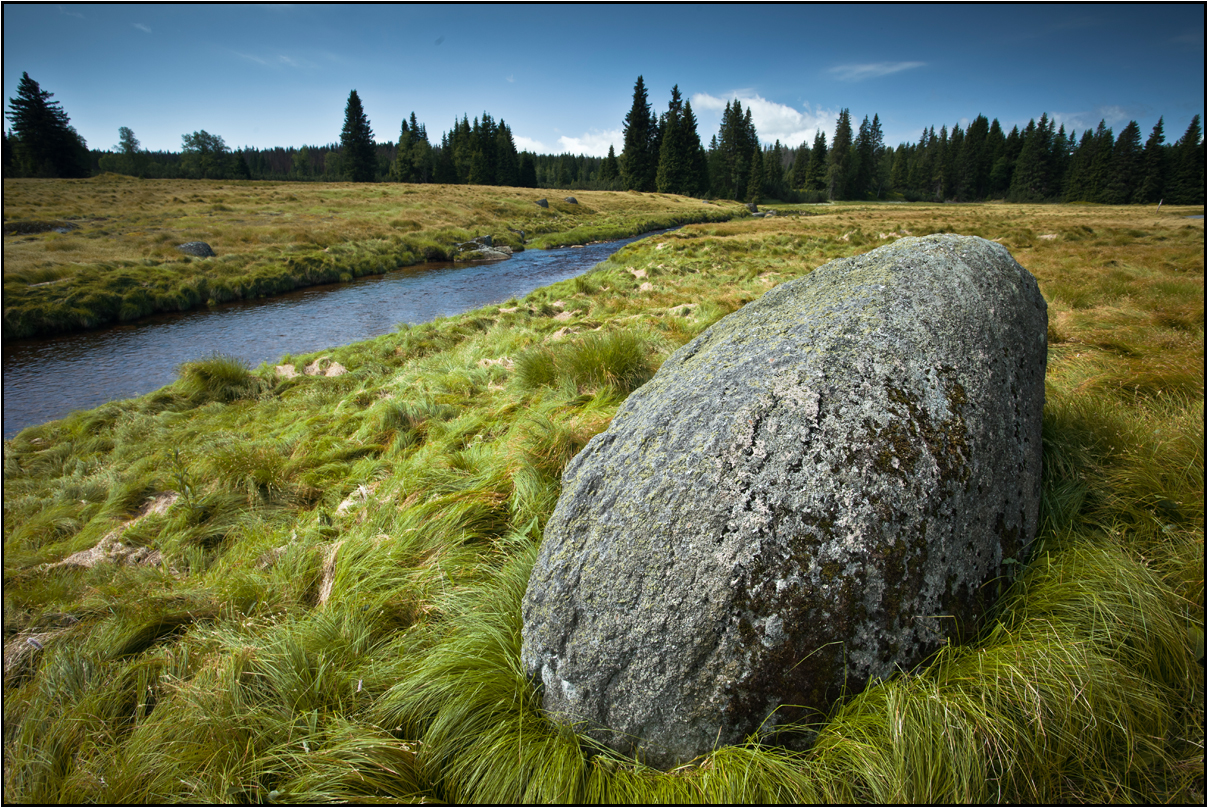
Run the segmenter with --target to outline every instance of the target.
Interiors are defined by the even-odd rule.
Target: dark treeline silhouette
[[[13,128],[3,134],[4,176],[82,176],[107,171],[145,177],[321,181],[383,181],[580,189],[652,191],[748,201],[806,201],[851,200],[1071,202],[1204,204],[1205,198],[1205,146],[1198,114],[1179,138],[1168,144],[1161,118],[1143,143],[1138,123],[1130,121],[1116,137],[1102,120],[1095,129],[1068,132],[1045,115],[1009,132],[980,113],[967,127],[927,127],[917,142],[885,147],[878,114],[854,127],[849,109],[841,110],[829,141],[824,131],[797,147],[761,145],[750,111],[737,100],[726,103],[718,133],[703,147],[691,105],[674,86],[665,112],[653,112],[642,76],[635,82],[632,107],[624,118],[624,145],[620,156],[610,147],[608,157],[518,152],[509,125],[486,112],[472,121],[465,115],[435,142],[414,113],[402,121],[397,142],[376,142],[356,90],[350,92],[340,143],[294,147],[229,149],[221,137],[202,130],[183,135],[181,152],[142,150],[132,130],[121,126],[118,145],[108,150],[88,150],[61,107],[26,74],[6,114]]]

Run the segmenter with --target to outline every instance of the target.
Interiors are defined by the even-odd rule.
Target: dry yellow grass
[[[150,180],[107,174],[84,180],[4,179],[4,221],[63,220],[79,226],[74,232],[5,236],[4,274],[79,264],[120,261],[171,260],[180,256],[174,245],[194,240],[208,242],[220,256],[262,253],[273,254],[295,245],[319,246],[387,239],[395,235],[456,229],[507,237],[507,226],[534,234],[568,231],[582,225],[600,226],[635,217],[686,214],[716,207],[700,201],[675,195],[574,191],[578,204],[564,203],[567,191],[479,186],[442,185]],[[540,198],[549,199],[549,209],[534,204]]]

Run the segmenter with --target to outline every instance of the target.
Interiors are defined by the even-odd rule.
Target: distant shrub
[[[515,359],[515,377],[523,388],[532,390],[542,386],[554,384],[557,377],[554,354],[550,350],[543,347],[528,350]]]
[[[581,390],[597,390],[608,387],[622,394],[630,393],[650,378],[653,373],[645,342],[640,338],[628,332],[617,332],[603,335],[590,334],[581,339],[549,349],[544,347],[532,349],[516,359],[515,375],[520,384],[527,389],[555,385],[558,380],[565,379]]]
[[[261,380],[252,374],[244,360],[218,352],[205,359],[184,363],[178,367],[181,388],[193,406],[211,402],[229,403],[242,398],[252,398],[260,393],[263,387]]]

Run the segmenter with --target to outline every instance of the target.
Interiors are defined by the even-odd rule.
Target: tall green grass
[[[1103,304],[1095,274],[1069,276],[1088,239],[1059,239],[1016,250],[1046,291],[1091,288],[1081,309],[1049,299],[1062,339],[1051,345],[1043,437],[1042,533],[980,636],[835,706],[806,753],[749,743],[720,748],[669,773],[623,758],[546,716],[519,663],[520,601],[544,526],[559,496],[562,469],[676,346],[767,289],[853,247],[818,234],[828,216],[695,227],[626,248],[594,272],[504,304],[325,352],[350,371],[339,377],[282,378],[217,356],[190,365],[164,390],[23,431],[4,446],[4,644],[4,790],[16,802],[924,802],[1203,802],[1204,792],[1204,498],[1202,230],[1127,237],[1121,253],[1162,254],[1150,286]],[[157,550],[157,563],[102,562],[89,569],[52,565],[118,531],[123,545]],[[1004,222],[992,207],[966,206],[973,226],[990,236]],[[140,516],[153,496],[179,493],[166,513]],[[862,231],[903,228],[896,208]],[[832,236],[852,230],[839,211]],[[1151,381],[1155,356],[1165,381]],[[1065,232],[1045,222],[1035,232]]]

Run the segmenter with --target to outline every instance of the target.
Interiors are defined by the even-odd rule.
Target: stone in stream
[[[523,600],[522,664],[541,691],[543,708],[612,747],[664,769],[755,733],[766,741],[801,747],[809,736],[776,731],[788,722],[817,721],[842,697],[919,663],[946,641],[970,636],[1037,532],[1048,312],[1035,280],[998,244],[970,236],[909,237],[861,256],[834,261],[778,288],[717,323],[671,356],[652,380],[627,398],[609,427],[570,462]]]

